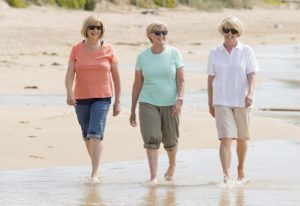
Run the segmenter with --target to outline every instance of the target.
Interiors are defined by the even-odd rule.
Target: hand
[[[129,119],[131,126],[136,127],[137,125],[136,118],[136,114],[135,113],[131,113],[130,115],[130,119]]]
[[[246,108],[251,106],[253,103],[253,95],[252,94],[248,94],[245,98],[245,106]]]
[[[175,104],[174,106],[173,104],[172,111],[172,116],[178,115],[180,113],[182,105],[183,105],[183,100],[182,99],[178,99]]]
[[[74,99],[73,95],[68,95],[67,98],[67,104],[71,106],[74,106],[76,104],[76,100]]]
[[[215,111],[213,105],[209,105],[209,112],[213,118],[214,116],[215,118]]]
[[[121,111],[120,104],[119,102],[115,102],[113,106],[113,116],[117,116],[120,112]]]

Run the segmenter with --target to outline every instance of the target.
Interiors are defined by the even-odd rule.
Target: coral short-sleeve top
[[[117,58],[115,54],[114,50],[111,44],[104,42],[102,46],[99,50],[92,51],[88,50],[82,41],[73,47],[68,61],[74,63],[75,67],[75,80],[74,95],[75,99],[103,98],[109,97],[113,97],[113,91],[111,73],[111,64],[117,64]]]

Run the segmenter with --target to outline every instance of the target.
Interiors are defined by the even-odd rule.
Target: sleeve
[[[75,52],[76,54],[75,50],[75,46],[73,46],[71,52],[69,56],[69,62],[74,63],[76,62],[76,56]]]
[[[249,56],[246,69],[247,74],[254,72],[256,72],[260,70],[255,56],[254,53],[253,49],[250,46],[249,51]]]
[[[111,52],[110,63],[113,64],[117,64],[118,63],[118,59],[114,49],[112,45],[111,46]]]
[[[139,71],[142,70],[141,59],[141,54],[139,54],[136,60],[135,70]]]
[[[178,69],[184,66],[183,59],[181,53],[178,49],[175,49],[175,61],[176,69]]]
[[[214,50],[210,51],[207,65],[207,74],[211,76],[215,76],[216,75],[214,65],[213,51]]]

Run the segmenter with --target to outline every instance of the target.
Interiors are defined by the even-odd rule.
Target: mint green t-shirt
[[[159,54],[153,54],[150,48],[146,49],[138,55],[136,63],[136,70],[142,71],[143,79],[143,84],[140,93],[139,98],[139,102],[149,103],[156,106],[167,106],[174,105],[176,101],[177,93],[176,74],[176,70],[183,66],[182,57],[180,52],[177,48],[167,45],[163,52]]]

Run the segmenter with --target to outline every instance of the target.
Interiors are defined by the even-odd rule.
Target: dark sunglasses
[[[98,30],[102,30],[102,25],[98,26],[94,25],[92,25],[88,26],[89,31],[90,30],[94,30],[96,28]]]
[[[236,34],[240,33],[236,30],[234,29],[224,28],[223,26],[222,30],[224,33],[228,33],[231,32],[232,34]]]
[[[155,32],[151,32],[153,33],[157,36],[160,36],[162,34],[164,36],[166,36],[168,33],[168,31],[153,31]]]

